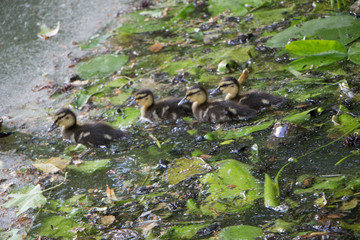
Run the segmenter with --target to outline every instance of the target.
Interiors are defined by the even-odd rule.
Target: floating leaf
[[[246,6],[250,6],[254,8],[262,4],[264,2],[261,0],[209,0],[208,2],[209,6],[208,9],[212,16],[215,16],[220,14],[227,10],[229,10],[237,16],[244,16],[248,11]]]
[[[156,53],[160,51],[164,46],[164,45],[160,43],[156,43],[151,46],[149,48],[150,51]]]
[[[112,73],[120,69],[128,60],[128,56],[111,54],[107,54],[109,55],[101,55],[84,62],[80,62],[77,66],[77,70],[80,76],[84,79],[86,79],[94,77],[104,77],[111,73]]]
[[[22,193],[9,194],[8,197],[12,198],[4,204],[2,206],[9,208],[10,207],[18,206],[18,211],[16,215],[18,216],[29,209],[31,209],[36,208],[41,206],[47,202],[47,199],[43,196],[40,185],[39,184],[35,186],[33,185],[28,186],[26,190]]]
[[[197,225],[179,226],[175,226],[168,229],[166,233],[160,237],[159,238],[160,240],[177,239],[191,239],[196,236],[196,232],[201,229],[207,226],[207,224],[200,224],[202,225]]]
[[[349,49],[348,52],[348,57],[353,63],[360,64],[360,44],[359,42],[355,42],[357,43],[352,44]]]
[[[271,227],[265,229],[265,231],[277,233],[284,233],[293,231],[293,226],[296,225],[290,222],[287,222],[281,219],[277,219]]]
[[[112,159],[102,159],[104,160],[87,161],[85,162],[81,165],[77,166],[73,165],[69,165],[67,168],[75,171],[80,172],[87,174],[91,174],[97,170],[99,170],[106,169],[108,164],[111,160]]]
[[[176,184],[194,175],[208,172],[211,168],[203,159],[197,157],[193,157],[191,158],[181,158],[173,160],[167,171],[166,176],[167,181],[172,185]]]
[[[43,221],[41,225],[37,228],[38,234],[40,236],[57,237],[61,237],[65,239],[71,239],[75,235],[74,234],[71,230],[71,229],[79,226],[75,221],[70,218],[68,218],[64,216],[52,216],[41,220]]]
[[[60,22],[57,22],[57,27],[55,29],[51,29],[49,28],[44,24],[43,23],[40,27],[41,29],[39,33],[38,32],[38,37],[45,40],[56,35],[59,31],[60,27]]]
[[[309,120],[310,118],[310,112],[314,111],[317,108],[313,108],[299,113],[295,113],[291,114],[283,119],[283,121],[285,121],[293,123],[300,124],[304,122]]]
[[[345,184],[347,179],[346,178],[345,176],[337,176],[335,177],[316,177],[314,183],[310,188],[302,189],[296,189],[295,188],[294,193],[298,194],[310,192],[317,192],[321,193],[325,191],[323,190],[329,190],[342,189],[344,184]]]
[[[122,18],[124,20],[122,25],[118,30],[119,32],[134,33],[141,33],[157,31],[164,29],[167,25],[161,19],[149,18],[146,16],[150,12],[146,11],[142,11],[146,13],[142,13],[140,10],[139,12],[135,12],[123,15]]]
[[[285,46],[289,40],[294,38],[301,39],[305,37],[314,39],[335,40],[340,42],[341,44],[346,45],[350,43],[360,37],[360,20],[352,16],[348,15],[342,15],[340,16],[331,16],[326,18],[311,20],[303,23],[299,26],[295,25],[279,33],[270,39],[265,45],[268,47],[277,48]]]
[[[209,194],[204,201],[201,202],[200,210],[206,215],[217,215],[223,213],[230,213],[241,212],[242,210],[250,207],[254,200],[261,197],[260,192],[261,186],[257,179],[251,174],[251,166],[234,160],[224,160],[217,164],[217,171],[209,173],[202,177],[200,181],[208,186],[207,194]]]
[[[261,228],[247,225],[238,225],[236,226],[232,226],[223,228],[219,233],[217,237],[221,240],[251,240],[258,239],[262,238],[263,234]]]
[[[66,168],[66,166],[70,164],[70,161],[66,159],[58,157],[53,157],[49,159],[48,159],[45,161],[38,161],[32,164],[35,167],[41,170],[46,173],[54,173],[62,170]]]
[[[360,117],[353,117],[351,114],[345,113],[337,117],[333,118],[334,122],[334,126],[328,130],[328,137],[332,138],[336,138],[339,137],[348,132],[350,133],[351,131],[356,129],[360,127],[360,122],[359,124],[360,118]]]
[[[233,130],[224,131],[220,130],[212,132],[209,133],[205,135],[205,138],[210,140],[213,139],[225,139],[223,140],[240,138],[242,137],[257,131],[260,131],[266,129],[271,126],[274,122],[274,119],[270,121],[265,122],[252,126],[247,126]]]
[[[302,40],[300,41],[295,41],[290,43],[285,46],[286,50],[296,56],[302,56],[303,58],[298,59],[290,63],[289,67],[296,70],[306,70],[313,67],[319,67],[328,65],[340,60],[344,59],[347,55],[347,50],[344,45],[337,41],[331,40]]]

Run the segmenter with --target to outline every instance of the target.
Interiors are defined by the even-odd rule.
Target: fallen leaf
[[[108,184],[106,185],[107,187],[106,192],[108,200],[111,202],[116,201],[118,201],[118,199],[115,194],[113,189],[108,186]]]
[[[152,52],[156,53],[160,51],[164,46],[163,44],[159,43],[155,43],[155,44],[149,47],[149,50]]]
[[[111,215],[107,215],[109,216],[105,216],[101,218],[101,224],[106,225],[111,225],[115,220],[115,216]]]

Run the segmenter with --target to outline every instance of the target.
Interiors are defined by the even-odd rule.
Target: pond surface
[[[359,109],[355,101],[344,98],[339,92],[339,83],[347,81],[355,93],[359,86],[356,75],[357,65],[348,62],[335,65],[326,69],[294,75],[284,68],[291,59],[263,46],[269,36],[290,27],[290,21],[296,22],[312,4],[296,5],[280,3],[254,10],[254,15],[244,16],[241,9],[234,8],[235,16],[219,15],[219,7],[208,10],[199,1],[183,6],[170,1],[146,10],[142,14],[132,13],[123,17],[131,22],[111,31],[106,28],[84,45],[72,45],[73,41],[86,40],[107,22],[106,17],[99,21],[96,14],[90,26],[84,10],[104,3],[92,1],[83,5],[68,2],[52,3],[34,1],[34,4],[13,5],[11,9],[27,11],[26,18],[33,17],[27,41],[18,38],[25,30],[18,29],[21,33],[7,35],[19,44],[4,46],[4,54],[19,53],[29,48],[27,57],[16,59],[8,55],[9,70],[4,79],[17,74],[18,85],[25,85],[28,101],[15,97],[24,94],[21,89],[13,89],[14,95],[4,97],[17,103],[15,108],[5,99],[4,120],[19,128],[19,132],[7,138],[0,139],[0,149],[7,152],[0,157],[7,161],[3,166],[17,170],[22,160],[40,163],[55,157],[68,161],[69,166],[56,173],[45,174],[34,166],[11,172],[15,175],[21,172],[37,178],[36,184],[43,186],[46,199],[30,232],[31,236],[69,237],[100,236],[105,239],[110,239],[119,233],[123,238],[176,239],[186,235],[185,239],[210,238],[228,226],[251,225],[273,238],[295,236],[303,231],[315,232],[319,229],[331,236],[352,234],[350,229],[341,228],[340,223],[326,216],[340,213],[345,215],[342,224],[358,220],[345,204],[352,198],[357,206],[359,157],[355,146],[345,147],[342,140],[358,123]],[[250,77],[243,88],[267,91],[288,99],[283,106],[258,113],[256,118],[248,121],[224,123],[199,123],[190,119],[182,119],[175,123],[163,123],[155,124],[138,122],[139,109],[127,106],[129,96],[140,88],[151,88],[159,96],[172,95],[182,97],[187,86],[200,82],[210,89],[215,88],[222,76],[239,76],[244,67],[250,68]],[[93,149],[79,160],[85,149],[62,141],[58,130],[49,134],[45,133],[54,112],[65,103],[76,109],[81,122],[88,120],[105,120],[117,127],[128,127],[132,135],[126,141],[113,143],[109,148]],[[74,71],[89,83],[49,98],[46,90],[31,92],[37,86],[48,86],[50,82],[65,83]],[[279,178],[281,206],[273,209],[264,206],[266,173],[274,180],[280,169],[290,162]],[[61,29],[57,36],[44,42],[36,38],[40,22],[54,28],[58,20],[66,30]],[[230,58],[239,64],[233,69],[220,73],[217,67],[222,58]],[[80,59],[76,68],[69,68],[71,58],[81,56],[79,46],[94,54]],[[283,130],[276,130],[277,122],[290,128],[290,133],[285,139],[275,139]],[[73,7],[82,13],[64,23],[61,16],[70,12]],[[333,185],[322,184],[312,193],[312,184],[320,184],[323,179],[336,182],[336,195]],[[256,36],[243,43],[232,44],[250,31]],[[291,228],[270,229],[271,224],[277,225],[279,220],[288,222]],[[299,176],[308,176],[310,184],[303,186],[296,181]],[[105,10],[111,17],[119,9],[110,3]],[[329,202],[329,208],[315,205],[322,197]],[[324,14],[314,11],[308,18],[315,18]],[[49,4],[50,13],[37,7]],[[354,122],[345,133],[341,126]],[[77,29],[83,23],[87,26],[83,33]],[[353,154],[339,165],[335,164],[349,154]],[[240,183],[236,174],[248,177]],[[320,213],[328,222],[316,220]],[[175,172],[176,162],[184,167]],[[241,204],[248,199],[252,201],[250,206]],[[195,174],[185,177],[190,168]],[[251,187],[242,188],[249,180]],[[34,81],[26,82],[28,74]],[[275,19],[265,19],[273,14]],[[347,181],[354,175],[355,181]],[[144,8],[150,7],[143,1]]]
[[[31,141],[32,137],[21,133],[32,133],[35,138],[47,137],[46,129],[50,123],[47,109],[55,104],[57,107],[67,103],[63,100],[55,102],[49,99],[48,89],[38,90],[43,86],[53,83],[61,84],[68,82],[73,70],[67,67],[72,63],[70,59],[72,55],[76,56],[79,50],[75,43],[87,40],[91,36],[113,22],[115,15],[128,8],[127,3],[130,1],[106,0],[88,0],[73,1],[61,0],[57,1],[37,0],[21,0],[17,1],[5,0],[0,2],[0,116],[3,120],[3,131],[16,130],[15,134],[9,137],[0,139],[0,179],[7,179],[7,183],[13,183],[18,187],[24,184],[24,180],[20,175],[16,176],[16,171],[29,161],[32,150],[28,146],[22,145],[27,141]],[[60,32],[54,37],[47,40],[40,40],[37,35],[40,31],[40,27],[43,23],[50,28],[56,28],[56,23],[60,21]],[[14,211],[6,211],[6,217],[1,216],[0,228],[6,228],[15,220]],[[27,149],[24,155],[22,153],[23,149]]]

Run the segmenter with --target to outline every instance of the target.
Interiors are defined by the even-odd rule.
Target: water
[[[78,46],[74,43],[84,41],[113,21],[116,14],[128,8],[126,1],[112,0],[79,0],[75,1],[65,0],[54,1],[40,0],[1,0],[0,5],[0,116],[4,121],[3,125],[4,131],[15,128],[17,133],[11,136],[0,140],[0,179],[5,180],[5,185],[0,185],[0,192],[4,191],[3,186],[12,182],[16,188],[24,184],[24,179],[20,179],[16,172],[29,161],[28,156],[22,155],[21,150],[25,136],[19,132],[31,133],[35,136],[47,137],[46,132],[47,127],[51,124],[51,120],[47,112],[54,104],[58,105],[67,104],[63,102],[54,102],[50,100],[48,90],[34,91],[40,87],[55,83],[64,84],[73,72],[70,66],[70,56],[80,54]],[[58,21],[60,24],[60,31],[56,36],[48,40],[40,40],[37,36],[41,24],[45,24],[51,28],[55,28]],[[7,229],[15,220],[15,208],[0,212],[3,217],[0,222],[0,228]],[[26,137],[27,141],[32,141],[31,137]]]
[[[3,0],[0,4],[0,101],[0,117],[4,117],[4,126],[11,127],[19,127],[31,131],[45,131],[44,124],[48,119],[47,109],[51,106],[52,102],[48,99],[48,93],[47,89],[40,91],[33,91],[40,86],[45,86],[52,82],[63,83],[68,80],[73,71],[70,66],[70,57],[77,54],[79,47],[73,43],[84,41],[100,29],[113,20],[116,13],[127,7],[126,2],[117,0],[95,0],[89,1],[85,0],[75,1],[63,0],[57,1],[35,0],[21,0],[17,1]],[[40,25],[44,24],[51,28],[55,28],[58,21],[60,24],[60,31],[56,36],[48,40],[41,40],[36,36],[40,29]]]

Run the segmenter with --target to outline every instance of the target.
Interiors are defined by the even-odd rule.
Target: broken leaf
[[[247,225],[239,225],[235,226],[232,226],[223,228],[219,233],[217,237],[221,240],[248,240],[259,239],[263,236],[261,228]]]

